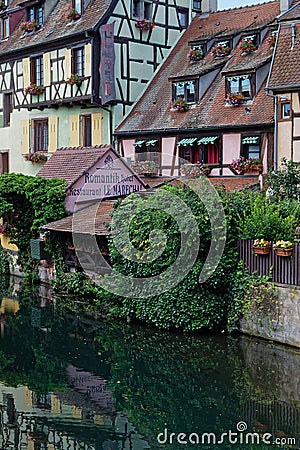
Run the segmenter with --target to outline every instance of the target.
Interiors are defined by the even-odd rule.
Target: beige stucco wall
[[[284,121],[278,123],[278,137],[277,146],[278,164],[279,164],[283,157],[288,158],[286,159],[291,159],[292,155],[291,154],[292,130],[292,121]]]

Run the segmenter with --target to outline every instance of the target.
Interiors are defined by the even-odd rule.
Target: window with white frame
[[[238,94],[238,93],[243,95],[246,100],[248,99],[252,99],[254,94],[253,93],[253,79],[251,75],[247,74],[248,75],[244,75],[236,76],[226,77],[226,95],[229,95],[231,93]]]
[[[183,99],[190,103],[196,102],[197,98],[196,91],[196,87],[197,85],[196,80],[191,80],[187,81],[173,82],[173,100]]]

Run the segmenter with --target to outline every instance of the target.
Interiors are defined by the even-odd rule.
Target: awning
[[[242,144],[258,144],[259,142],[259,137],[257,136],[254,136],[250,137],[246,137],[242,139]]]
[[[142,140],[138,141],[132,145],[139,147],[140,146],[142,146],[142,144],[146,142],[145,140]]]
[[[197,141],[198,138],[185,138],[187,139],[183,139],[178,142],[177,145],[188,146],[186,145],[191,145],[196,141]]]
[[[214,141],[218,139],[218,136],[213,136],[215,137],[204,137],[198,140],[197,144],[204,144],[206,145],[210,143],[214,143]]]
[[[158,142],[157,138],[156,140],[152,140],[146,141],[146,146],[154,146],[156,142]]]

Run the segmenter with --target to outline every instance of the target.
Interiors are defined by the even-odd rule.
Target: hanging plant
[[[202,60],[204,55],[202,50],[201,48],[193,49],[191,48],[187,54],[187,59],[191,62],[196,62]]]
[[[189,108],[188,102],[184,99],[180,99],[182,98],[178,99],[171,104],[172,108],[177,110],[181,112],[186,112]]]
[[[247,54],[249,54],[255,51],[256,50],[256,46],[254,45],[253,40],[249,38],[245,38],[242,43],[241,45],[241,49],[242,53]]]
[[[141,30],[142,31],[147,31],[152,30],[155,26],[155,25],[151,20],[141,19],[135,23],[135,27]]]

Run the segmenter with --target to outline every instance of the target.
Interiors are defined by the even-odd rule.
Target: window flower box
[[[293,243],[289,241],[279,240],[280,241],[276,241],[276,242],[273,246],[275,253],[278,256],[288,257],[292,255],[293,253]]]
[[[257,172],[260,174],[264,173],[263,172],[263,165],[261,159],[257,158],[249,158],[248,157],[247,162],[249,166],[249,167],[247,171],[250,172]]]
[[[24,88],[24,94],[27,95],[27,94],[34,95],[39,95],[43,93],[45,89],[45,87],[38,85],[37,85],[34,83],[30,83],[30,85]]]
[[[40,164],[46,162],[48,158],[48,154],[45,152],[33,152],[35,153],[30,153],[24,156],[25,161],[29,161],[34,164],[35,163]]]
[[[256,50],[256,46],[254,45],[253,40],[249,38],[245,38],[242,43],[241,46],[242,55],[243,54],[250,54]]]
[[[252,247],[253,249],[254,254],[266,255],[270,253],[271,246],[271,242],[267,241],[263,239],[256,239],[254,242]]]
[[[72,10],[71,8],[67,14],[66,13],[66,18],[70,20],[70,21],[74,21],[79,19],[81,16],[77,11],[76,9],[72,8]]]
[[[132,168],[137,174],[147,176],[155,176],[157,172],[155,162],[153,161],[146,160],[144,161],[138,161],[133,164],[132,163]]]
[[[231,93],[227,95],[226,100],[227,103],[233,106],[239,106],[239,105],[244,103],[244,97],[242,94],[238,93]]]
[[[231,49],[230,47],[220,44],[217,44],[212,48],[211,53],[214,57],[224,57],[228,55],[230,53]]]
[[[187,59],[191,62],[197,62],[202,60],[204,55],[202,49],[200,48],[196,48],[198,49],[190,49],[188,53],[187,54]]]
[[[273,49],[275,47],[276,39],[276,34],[272,34],[267,40],[267,43],[270,49]]]
[[[7,9],[7,5],[4,3],[6,2],[0,1],[0,11],[3,11]]]
[[[142,31],[147,31],[152,30],[155,26],[155,25],[151,20],[141,19],[135,23],[135,27]]]
[[[186,112],[189,108],[188,102],[184,99],[180,98],[176,100],[171,104],[172,109],[175,109],[179,111],[180,112]]]
[[[22,31],[26,32],[30,32],[35,31],[41,28],[41,24],[39,24],[36,20],[32,19],[32,20],[25,22],[21,23],[21,27],[20,27]]]
[[[197,164],[183,164],[181,167],[181,175],[190,178],[198,178],[202,175],[204,175],[208,176],[211,172],[211,167],[210,169],[207,165]]]
[[[80,76],[77,74],[73,75],[72,73],[71,77],[66,80],[66,82],[67,84],[80,86],[81,85],[83,80],[82,81],[82,77],[78,77]]]
[[[235,171],[242,175],[249,172],[257,171],[262,174],[263,169],[263,165],[260,159],[258,158],[245,158],[242,156],[232,161],[229,166],[231,168]]]

